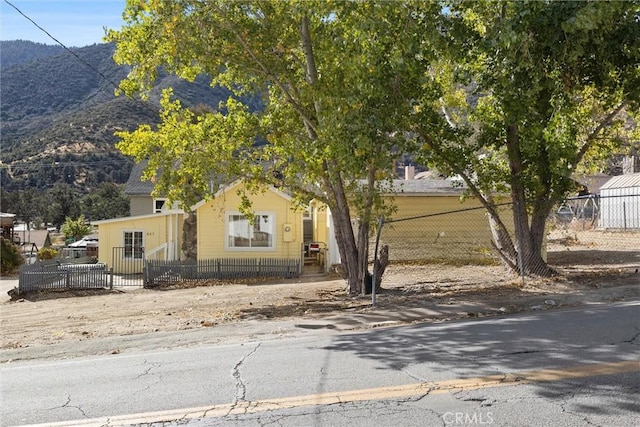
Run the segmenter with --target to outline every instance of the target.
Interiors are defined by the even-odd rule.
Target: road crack
[[[409,377],[421,383],[422,383],[426,380],[425,379],[413,374],[407,370],[405,369],[400,370]]]
[[[234,366],[232,370],[232,375],[236,381],[236,391],[234,397],[234,401],[231,405],[226,415],[227,416],[237,408],[239,404],[246,403],[246,386],[242,377],[240,370],[245,361],[259,349],[261,343],[258,343],[254,348],[243,356]]]
[[[81,413],[84,418],[89,418],[81,407],[73,405],[71,405],[71,395],[67,395],[67,400],[64,404],[59,407],[62,408],[72,408],[76,409]],[[56,409],[58,408],[53,408]]]
[[[627,344],[631,344],[635,345],[637,343],[633,342],[636,341],[640,335],[640,329],[636,328],[633,328],[636,330],[636,334],[631,337],[631,338],[627,340],[623,340],[611,343],[609,344],[612,345],[623,344],[623,343]]]
[[[149,363],[146,359],[143,361],[143,365],[149,365],[142,373],[138,375],[135,379],[138,379],[149,374],[153,369],[158,367],[162,364],[158,363]]]
[[[547,400],[552,403],[556,403],[560,408],[562,413],[571,415],[575,416],[585,422],[587,426],[592,426],[596,425],[590,420],[586,414],[570,410],[566,407],[571,404],[569,401],[576,398],[577,394],[574,392],[569,392],[567,396],[566,396],[558,402],[554,402],[551,398]]]

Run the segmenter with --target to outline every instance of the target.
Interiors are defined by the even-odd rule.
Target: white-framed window
[[[226,215],[226,237],[225,248],[235,250],[271,250],[275,249],[275,214],[270,212],[256,212],[253,224],[242,214],[238,212],[228,212]]]
[[[126,259],[143,259],[144,237],[144,231],[132,230],[130,231],[123,231],[123,240],[124,252],[123,257]]]
[[[154,198],[153,201],[153,212],[156,213],[161,213],[165,207],[167,203],[167,199],[163,198]]]

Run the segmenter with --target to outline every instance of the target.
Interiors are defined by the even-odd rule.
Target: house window
[[[167,203],[167,199],[161,198],[155,198],[157,199],[153,199],[154,207],[154,213],[161,213],[165,207],[166,203]]]
[[[143,255],[143,231],[124,231],[124,259],[142,259]]]
[[[275,249],[275,240],[274,236],[275,224],[275,215],[271,213],[256,213],[253,224],[243,215],[239,213],[229,213],[227,216],[227,248],[234,249]]]

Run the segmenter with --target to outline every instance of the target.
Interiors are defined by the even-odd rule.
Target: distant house
[[[2,238],[6,239],[13,242],[18,238],[15,234],[14,231],[15,214],[9,213],[0,213],[0,229]]]
[[[24,238],[22,239],[23,241],[22,245],[25,252],[29,252],[35,250],[36,252],[40,249],[52,246],[52,244],[49,232],[48,230],[28,230],[20,233]]]
[[[20,247],[22,254],[26,259],[27,263],[32,264],[37,260],[37,254],[40,249],[52,246],[52,244],[48,230],[26,230],[26,226],[25,229],[20,231],[15,231],[15,239],[20,241]]]
[[[577,175],[573,177],[574,181],[581,185],[585,189],[581,193],[593,195],[599,195],[601,187],[611,178],[611,176],[603,173],[597,173],[599,174]]]
[[[84,237],[77,241],[69,244],[67,247],[63,248],[61,254],[62,258],[98,257],[98,243],[99,241],[97,233],[93,233]]]
[[[92,234],[86,236],[75,242],[71,243],[68,245],[69,247],[80,248],[85,248],[90,247],[97,244],[99,240],[98,235],[96,234]]]

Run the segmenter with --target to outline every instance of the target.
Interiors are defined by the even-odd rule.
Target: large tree
[[[63,184],[57,184],[45,195],[46,199],[49,203],[45,210],[45,222],[50,223],[58,229],[65,221],[67,217],[75,218],[79,216],[81,211],[80,205],[79,196],[70,186]]]
[[[416,116],[414,129],[424,145],[423,158],[452,174],[459,174],[487,209],[494,232],[496,246],[506,263],[523,274],[549,275],[554,273],[542,257],[545,223],[553,207],[573,189],[572,175],[587,157],[606,157],[619,142],[630,114],[637,113],[640,90],[640,9],[638,1],[613,2],[595,1],[474,1],[446,1],[447,23],[442,28],[444,46],[440,63],[429,71],[442,83],[443,95],[436,110],[429,96]],[[512,203],[511,218],[501,216],[493,196],[498,193],[509,194]],[[438,134],[431,125],[440,116],[451,125],[450,132]],[[508,231],[512,220],[515,232]]]
[[[131,72],[120,88],[129,93],[147,90],[161,67],[188,80],[206,72],[215,84],[224,85],[235,93],[217,112],[197,114],[172,100],[168,91],[162,103],[162,122],[155,130],[146,125],[131,133],[123,133],[119,149],[139,160],[148,159],[147,177],[156,179],[156,188],[187,206],[203,196],[211,196],[210,176],[243,177],[252,185],[270,184],[287,188],[302,202],[314,198],[324,202],[332,211],[343,270],[351,293],[359,293],[367,274],[370,224],[380,204],[381,183],[393,177],[393,162],[398,153],[406,152],[411,141],[403,131],[414,107],[412,100],[416,93],[435,102],[440,94],[429,86],[437,83],[425,78],[424,65],[432,56],[426,52],[440,35],[435,20],[442,18],[441,6],[435,2],[418,3],[317,1],[238,1],[214,0],[150,1],[128,0],[122,30],[109,32],[108,40],[117,42],[116,62],[131,64]],[[264,100],[264,111],[250,111],[241,101],[246,94],[260,94]]]
[[[124,192],[124,185],[120,185],[108,182],[103,182],[92,192],[81,198],[81,205],[82,215],[89,221],[93,221],[128,216],[130,212],[130,200]]]

